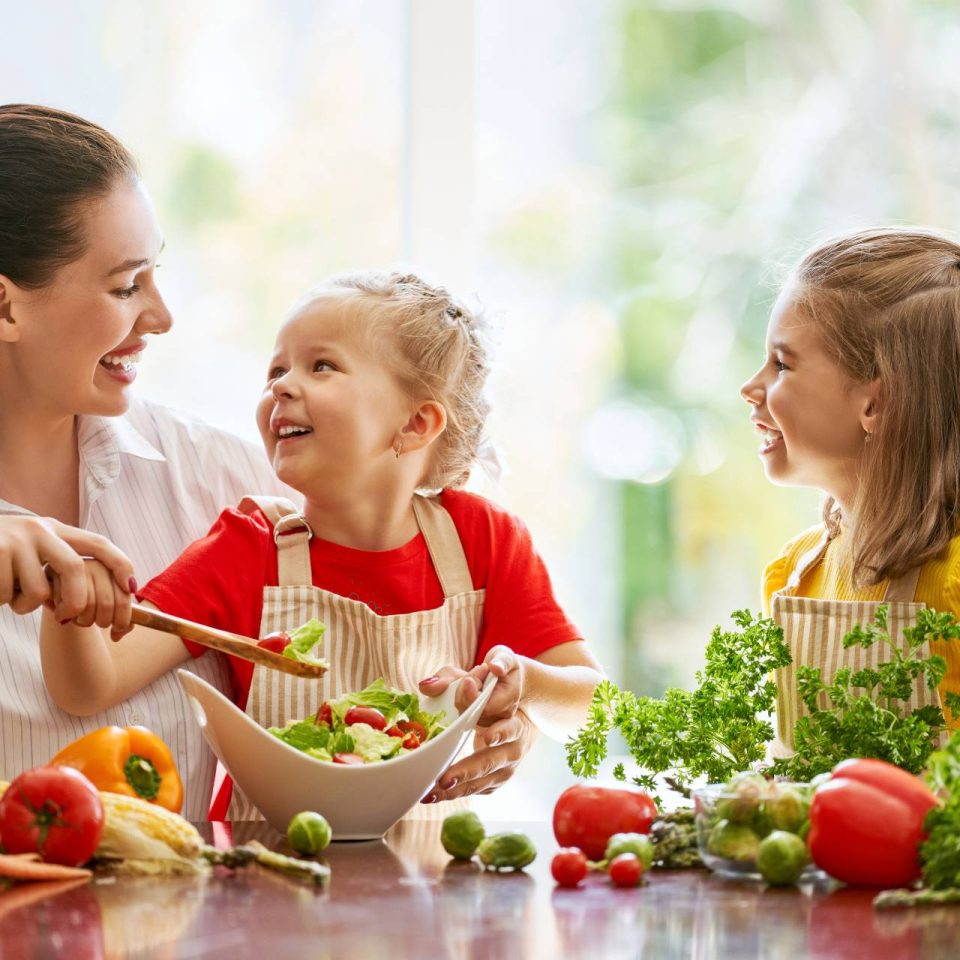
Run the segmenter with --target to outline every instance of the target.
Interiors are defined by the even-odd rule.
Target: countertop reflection
[[[493,874],[448,859],[439,842],[439,821],[400,821],[382,841],[335,843],[322,855],[333,871],[329,889],[319,892],[257,868],[231,873],[220,870],[205,878],[97,878],[93,883],[26,885],[0,894],[0,959],[69,957],[73,960],[113,960],[117,958],[300,958],[500,960],[504,958],[589,958],[595,960],[630,958],[781,958],[886,957],[905,960],[956,957],[960,939],[960,907],[876,913],[871,893],[824,884],[782,889],[720,879],[703,870],[653,872],[649,884],[637,890],[616,890],[597,874],[578,890],[558,890],[550,879],[549,862],[557,846],[548,823],[489,824],[489,832],[511,829],[529,833],[540,855],[524,872]],[[232,824],[233,843],[254,839],[289,853],[285,839],[262,822]],[[200,826],[209,841],[228,842],[223,828]]]

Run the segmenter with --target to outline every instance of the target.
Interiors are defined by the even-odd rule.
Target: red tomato
[[[407,720],[398,722],[397,727],[402,731],[406,733],[414,733],[421,743],[427,739],[427,734],[426,730],[422,724],[416,721]]]
[[[398,726],[394,725],[385,731],[389,736],[402,739],[407,736]]]
[[[337,753],[333,755],[332,762],[336,764],[353,765],[364,765],[366,762],[363,757],[355,753]]]
[[[636,887],[642,879],[643,867],[638,857],[632,853],[623,853],[614,858],[610,863],[608,870],[611,880],[616,887]]]
[[[274,652],[282,654],[287,645],[291,642],[291,638],[288,632],[282,631],[277,631],[267,635],[258,641],[257,645],[262,648]]]
[[[348,726],[355,723],[365,723],[374,729],[382,731],[386,728],[386,719],[382,712],[375,708],[363,706],[352,706],[347,712],[344,719],[345,724]]]
[[[588,863],[587,858],[583,852],[576,848],[566,848],[559,851],[553,858],[551,865],[551,873],[557,884],[562,887],[569,888],[575,888],[588,873]]]
[[[315,724],[318,725],[324,724],[328,726],[332,726],[332,710],[329,702],[325,701],[321,704],[315,719]]]
[[[575,785],[563,792],[556,803],[553,816],[553,828],[558,843],[563,847],[579,847],[591,860],[599,860],[603,858],[609,838],[615,833],[648,833],[657,812],[656,806],[648,794],[637,789]]]
[[[14,778],[0,800],[0,843],[8,854],[39,853],[43,860],[73,867],[86,863],[93,856],[101,837],[104,821],[104,812],[98,791],[86,777],[74,768],[62,766],[36,767]]]
[[[402,741],[402,747],[408,749],[417,749],[421,744],[421,742],[414,733],[408,733]]]

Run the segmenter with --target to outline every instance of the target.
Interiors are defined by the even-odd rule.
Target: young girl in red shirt
[[[302,510],[287,501],[250,498],[223,512],[211,530],[139,593],[141,599],[165,612],[251,637],[297,626],[314,616],[326,624],[323,654],[332,666],[321,682],[299,680],[233,660],[236,702],[263,725],[280,725],[315,711],[321,702],[384,677],[390,685],[437,695],[456,677],[468,675],[459,694],[461,707],[475,698],[489,672],[499,678],[475,737],[475,752],[447,769],[425,803],[493,789],[506,779],[531,742],[531,724],[562,740],[584,721],[600,667],[555,600],[547,572],[523,523],[488,500],[461,490],[482,446],[487,406],[482,394],[488,369],[482,318],[417,276],[369,272],[332,279],[306,298],[280,329],[257,413],[259,431],[278,478],[304,495]],[[60,707],[78,715],[113,706],[202,648],[139,626],[120,642],[111,642],[103,628],[120,633],[129,627],[129,600],[115,592],[106,569],[90,561],[88,608],[70,624],[59,624],[54,610],[45,613],[41,644],[45,681]],[[252,814],[238,790],[228,815],[235,820]]]

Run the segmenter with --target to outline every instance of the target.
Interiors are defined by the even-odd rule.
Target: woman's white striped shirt
[[[291,491],[276,479],[261,449],[246,441],[173,410],[140,400],[121,418],[80,417],[79,426],[81,525],[110,539],[131,557],[139,583],[144,584],[171,563],[189,543],[205,534],[223,507],[235,504],[246,494],[291,495]],[[39,655],[39,612],[19,617],[7,606],[0,608],[0,779],[9,779],[24,770],[47,762],[62,746],[85,733],[108,724],[146,726],[162,737],[172,750],[185,785],[184,815],[194,820],[206,817],[216,764],[174,674],[165,675],[122,704],[96,715],[78,719],[56,707],[43,684]],[[183,664],[224,691],[230,690],[229,670],[223,658],[212,652]],[[15,505],[0,500],[0,514],[28,513]]]

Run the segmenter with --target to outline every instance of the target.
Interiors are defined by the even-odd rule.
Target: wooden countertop
[[[488,824],[488,833],[512,828],[529,834],[538,848],[538,859],[522,873],[485,874],[473,865],[450,862],[439,842],[439,822],[401,821],[384,841],[333,844],[323,855],[333,874],[329,889],[318,892],[255,868],[198,879],[103,878],[48,894],[37,885],[0,893],[0,959],[68,957],[72,960],[207,958],[398,960],[436,958],[516,960],[547,958],[614,960],[630,958],[802,958],[867,957],[906,960],[960,956],[960,906],[875,912],[870,891],[813,887],[778,889],[721,879],[703,870],[652,873],[649,884],[634,890],[616,890],[602,876],[591,876],[583,889],[561,890],[554,886],[548,867],[557,846],[548,823]],[[288,853],[285,839],[263,823],[238,823],[232,829],[236,844],[253,838]],[[211,824],[200,828],[213,841]]]

